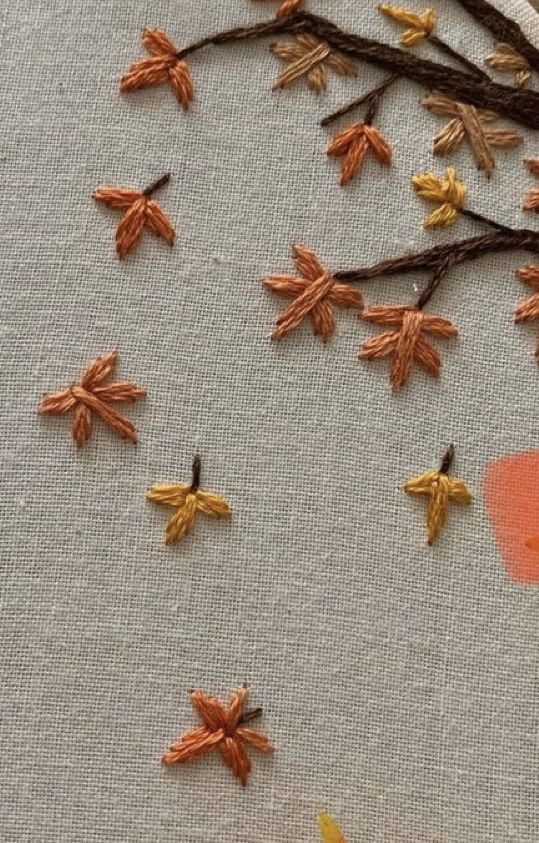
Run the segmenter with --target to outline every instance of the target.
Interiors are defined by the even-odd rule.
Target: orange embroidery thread
[[[193,86],[189,68],[186,62],[178,57],[177,48],[162,29],[144,29],[142,40],[151,57],[135,61],[120,81],[120,92],[125,93],[169,81],[183,110],[187,111],[194,96]]]
[[[137,442],[137,431],[133,424],[127,419],[107,406],[103,401],[113,401],[124,402],[133,401],[146,396],[146,391],[129,382],[103,383],[112,372],[118,359],[118,351],[111,351],[90,362],[79,381],[67,389],[44,397],[38,409],[39,415],[54,415],[63,414],[73,409],[75,413],[72,429],[72,434],[77,447],[81,447],[91,436],[92,428],[92,411],[97,415],[122,438],[126,438],[135,443]]]
[[[367,151],[370,149],[380,164],[390,165],[392,160],[392,153],[391,148],[378,129],[366,123],[357,122],[337,135],[329,146],[327,152],[328,156],[343,157],[340,184],[343,186],[353,180],[360,170]]]
[[[378,306],[367,309],[363,314],[362,318],[375,324],[390,325],[394,328],[364,342],[358,358],[368,360],[390,356],[394,357],[390,372],[390,380],[394,391],[398,390],[408,381],[414,360],[431,376],[438,377],[442,361],[437,351],[425,338],[426,333],[446,339],[458,335],[457,328],[444,318],[434,315],[425,315],[418,307],[406,306]]]
[[[539,214],[539,188],[535,188],[530,190],[527,195],[523,205],[523,210],[528,211],[534,211]],[[539,178],[539,159],[526,159],[525,163],[529,171],[535,176]]]
[[[273,53],[279,57],[289,62],[288,66],[278,77],[273,86],[273,91],[291,85],[300,78],[304,76],[309,87],[319,94],[327,88],[326,67],[343,76],[356,76],[357,72],[355,64],[341,53],[336,51],[327,43],[308,33],[301,33],[292,40],[275,42],[271,48]]]
[[[278,275],[265,278],[262,283],[268,288],[280,294],[294,298],[292,303],[277,320],[276,327],[272,334],[272,339],[280,339],[300,325],[306,316],[310,314],[314,334],[322,337],[323,341],[327,341],[335,331],[335,321],[333,313],[333,305],[345,308],[355,308],[359,313],[363,307],[363,300],[360,292],[346,284],[338,283],[334,278],[320,263],[314,252],[305,246],[297,244],[293,246],[293,259],[301,277]]]
[[[116,235],[116,248],[119,259],[123,259],[136,245],[140,239],[145,227],[157,236],[162,237],[171,248],[174,244],[175,232],[171,223],[158,204],[150,198],[153,193],[170,180],[170,174],[166,174],[152,184],[142,192],[132,188],[110,187],[101,187],[93,193],[93,198],[111,207],[125,212],[117,228]]]
[[[281,4],[278,9],[276,15],[278,17],[283,17],[299,9],[303,2],[303,0],[282,0]]]
[[[273,752],[274,748],[267,737],[243,724],[259,714],[260,709],[243,715],[243,710],[249,689],[242,687],[231,695],[227,707],[214,697],[207,696],[199,690],[192,690],[191,701],[202,721],[202,725],[183,734],[160,759],[164,765],[187,762],[217,748],[225,765],[230,769],[243,786],[247,784],[252,765],[244,744],[248,744],[265,753]]]
[[[535,292],[527,299],[519,304],[515,312],[515,323],[520,324],[529,322],[539,320],[539,266],[535,265],[530,265],[517,270],[516,275],[526,283],[530,285]],[[539,364],[539,336],[538,334],[535,350],[535,355]]]
[[[201,513],[211,518],[222,518],[231,514],[231,508],[225,499],[214,493],[200,490],[201,461],[198,455],[193,460],[191,485],[177,484],[154,485],[148,491],[147,498],[156,503],[177,509],[168,522],[166,532],[166,544],[171,545],[191,532],[195,524],[197,513]]]

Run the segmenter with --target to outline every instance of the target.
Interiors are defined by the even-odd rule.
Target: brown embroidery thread
[[[497,40],[511,45],[517,53],[526,58],[532,67],[539,71],[539,51],[524,35],[519,25],[492,6],[487,0],[459,0],[460,4],[481,24],[491,31]]]
[[[141,40],[152,57],[135,61],[120,81],[120,92],[125,93],[162,83],[168,80],[183,110],[187,111],[194,96],[193,85],[188,65],[178,57],[176,47],[163,30],[157,29],[145,29]]]
[[[534,188],[529,191],[525,199],[523,206],[523,210],[528,211],[534,211],[539,214],[539,188]],[[525,163],[529,171],[535,176],[539,178],[539,159],[526,159]]]
[[[334,278],[320,263],[314,252],[305,246],[297,244],[292,247],[294,260],[300,276],[275,275],[265,278],[262,283],[270,290],[295,299],[277,320],[277,326],[273,332],[272,339],[280,339],[299,325],[308,314],[311,318],[314,334],[320,336],[326,342],[335,331],[335,321],[333,313],[333,305],[345,308],[353,307],[360,313],[363,306],[363,300],[360,292],[347,285],[336,283]]]
[[[531,287],[535,292],[527,299],[519,304],[515,312],[515,323],[520,324],[539,320],[539,266],[535,265],[528,265],[517,270],[516,275]],[[539,364],[539,335],[538,333],[535,349],[535,356]]]
[[[77,447],[81,447],[91,436],[92,428],[92,412],[97,415],[122,438],[126,438],[135,443],[137,442],[137,430],[130,421],[103,403],[107,401],[125,402],[134,401],[145,396],[147,392],[130,382],[104,383],[114,369],[118,358],[118,351],[110,351],[90,362],[79,381],[67,389],[44,397],[38,409],[39,415],[54,415],[63,414],[71,410],[75,410],[72,430],[72,434]]]
[[[191,532],[194,527],[198,513],[214,519],[225,517],[231,515],[231,509],[227,501],[215,493],[200,490],[201,464],[200,456],[194,458],[192,470],[192,481],[190,485],[182,484],[174,484],[154,485],[148,490],[147,499],[159,504],[172,507],[177,510],[168,521],[166,532],[166,544],[171,545]]]
[[[283,33],[295,35],[307,32],[326,42],[334,49],[350,57],[366,61],[413,80],[430,89],[436,89],[456,99],[479,107],[492,109],[532,128],[539,128],[539,93],[532,91],[522,91],[490,81],[484,74],[478,77],[477,70],[465,72],[421,58],[404,50],[392,47],[355,34],[344,32],[327,19],[299,10],[288,15],[248,27],[240,27],[203,38],[178,52],[177,56],[182,59],[208,45],[217,45]]]
[[[170,174],[166,174],[142,191],[130,188],[110,187],[106,186],[100,188],[93,193],[93,198],[114,209],[123,210],[124,214],[117,228],[116,235],[116,246],[118,257],[122,259],[135,247],[142,235],[145,226],[154,234],[163,238],[169,246],[173,247],[175,232],[170,221],[156,202],[149,198],[153,193],[170,180]]]
[[[468,142],[478,169],[484,171],[489,179],[495,169],[495,161],[491,151],[492,148],[514,148],[522,142],[522,135],[503,129],[486,130],[483,125],[495,122],[498,118],[497,113],[453,100],[436,90],[423,99],[422,104],[435,114],[451,118],[434,140],[433,151],[435,155],[445,155],[454,151],[465,138]]]
[[[243,710],[249,690],[244,686],[231,695],[227,707],[214,697],[205,695],[199,690],[192,690],[191,701],[202,721],[202,725],[183,734],[160,759],[164,765],[187,762],[217,748],[225,765],[230,769],[243,786],[247,784],[252,765],[245,748],[246,743],[265,753],[273,752],[274,748],[267,737],[243,724],[258,714],[260,710],[244,715]]]

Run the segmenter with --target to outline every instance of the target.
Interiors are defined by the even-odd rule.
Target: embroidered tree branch
[[[510,44],[519,55],[523,56],[534,69],[539,71],[539,51],[525,36],[519,25],[514,21],[495,8],[486,0],[457,0],[478,22],[484,26],[501,42]]]
[[[304,11],[298,10],[287,15],[250,26],[236,28],[207,36],[176,52],[176,58],[183,60],[188,56],[210,45],[214,46],[287,33],[294,36],[304,33],[308,33],[327,43],[331,48],[347,56],[365,61],[417,82],[428,89],[436,89],[459,101],[494,110],[531,128],[539,128],[539,93],[529,90],[523,91],[499,84],[469,71],[462,71],[446,65],[421,58],[407,51],[352,33],[345,32],[327,19]]]

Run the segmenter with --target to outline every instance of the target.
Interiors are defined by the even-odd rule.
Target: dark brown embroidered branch
[[[454,59],[458,61],[468,70],[470,74],[476,76],[481,80],[491,81],[490,76],[482,69],[452,48],[451,46],[437,36],[431,33],[428,37],[428,41],[435,46],[442,52]]]
[[[425,269],[437,270],[448,257],[453,256],[453,266],[489,253],[522,249],[539,255],[539,232],[523,229],[507,229],[501,228],[492,233],[478,236],[435,247],[418,253],[380,262],[370,267],[338,271],[334,273],[334,277],[338,282],[348,283],[371,280],[381,277]],[[490,225],[498,225],[490,221]]]
[[[284,32],[291,33],[308,32],[326,41],[329,45],[343,53],[384,68],[392,73],[405,76],[429,89],[435,88],[460,100],[478,107],[491,108],[531,128],[539,128],[539,92],[517,90],[435,62],[420,58],[403,50],[354,34],[345,32],[325,18],[305,12],[299,11],[282,18],[276,19],[249,27],[241,27],[206,37],[176,53],[179,60],[208,45],[217,45],[240,40],[252,39]]]
[[[477,20],[489,30],[501,42],[509,43],[520,55],[524,56],[535,69],[539,71],[539,50],[526,38],[519,25],[513,20],[508,18],[485,0],[458,0],[463,7]]]
[[[398,79],[400,78],[398,74],[392,74],[384,80],[378,86],[319,121],[321,126],[327,126],[364,103],[368,103],[369,107],[365,117],[364,123],[371,124],[375,116],[381,99],[386,90]]]

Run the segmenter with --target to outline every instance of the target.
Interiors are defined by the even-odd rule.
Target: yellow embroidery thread
[[[424,228],[446,227],[452,225],[457,221],[459,213],[465,202],[467,191],[466,185],[457,178],[455,168],[449,167],[446,171],[446,179],[439,177],[432,173],[422,173],[412,177],[412,183],[419,197],[429,201],[441,203],[439,208],[432,212],[422,223]]]
[[[403,8],[383,4],[378,7],[380,12],[387,17],[405,26],[409,27],[402,35],[400,41],[404,46],[411,47],[429,37],[437,22],[436,16],[432,8],[427,8],[422,14],[418,14]]]
[[[169,520],[166,529],[166,545],[173,544],[191,532],[195,524],[197,513],[199,512],[211,518],[221,518],[231,515],[231,507],[223,497],[211,492],[206,492],[199,489],[201,469],[201,461],[198,455],[193,460],[193,477],[191,485],[181,484],[173,484],[155,485],[150,488],[147,494],[148,499],[159,504],[174,507],[176,511]]]
[[[346,839],[339,828],[328,813],[320,813],[318,816],[318,823],[321,836],[323,843],[346,843]]]
[[[428,544],[432,545],[436,540],[447,519],[450,501],[463,505],[469,505],[473,499],[466,484],[462,481],[450,476],[448,472],[454,457],[454,447],[450,446],[445,456],[439,471],[430,471],[407,481],[404,488],[409,495],[423,495],[429,497],[427,512]]]

